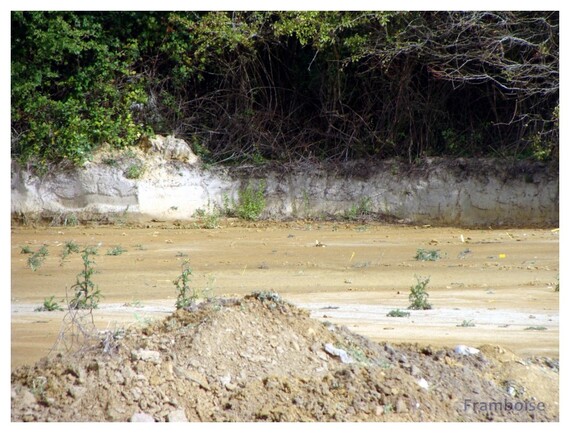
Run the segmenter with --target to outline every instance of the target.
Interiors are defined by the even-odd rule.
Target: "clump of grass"
[[[394,309],[396,310],[391,310],[387,315],[387,317],[409,317],[410,315],[410,313],[399,309]]]
[[[410,306],[407,308],[414,310],[425,310],[433,308],[428,302],[429,295],[426,290],[426,288],[430,280],[430,277],[425,278],[416,276],[417,283],[411,286],[411,291],[409,296]]]
[[[127,251],[122,246],[118,245],[114,247],[109,249],[106,254],[107,255],[113,256],[117,256],[122,254]]]
[[[75,309],[93,309],[97,308],[101,295],[99,290],[96,286],[92,279],[93,274],[96,272],[93,266],[96,262],[91,257],[97,254],[97,250],[91,246],[82,250],[83,269],[77,276],[76,284],[71,287],[74,291],[74,296],[70,303],[70,308]]]
[[[249,183],[244,189],[240,190],[239,195],[238,204],[236,209],[236,213],[239,218],[252,221],[258,220],[265,208],[266,203],[264,195],[265,183],[266,182],[262,181],[255,188]]]
[[[457,327],[475,327],[475,322],[474,324],[473,320],[463,320],[461,324],[457,325]]]
[[[419,261],[436,261],[440,259],[441,258],[441,254],[439,250],[428,250],[420,248],[417,251],[416,255],[414,258]]]
[[[33,254],[33,250],[27,245],[26,245],[22,247],[21,248],[20,254]]]
[[[38,251],[34,253],[29,257],[28,258],[28,265],[34,272],[42,266],[48,253],[47,247],[44,245],[40,247]]]
[[[52,296],[48,298],[45,298],[42,306],[36,308],[34,311],[63,311],[63,308],[55,301],[54,300],[55,296]]]
[[[198,298],[198,294],[196,290],[191,288],[189,284],[192,273],[188,260],[185,260],[182,264],[182,271],[179,277],[174,281],[174,285],[176,286],[177,298],[175,305],[177,309],[185,308],[190,306],[194,304]]]
[[[532,326],[524,329],[526,332],[526,330],[533,331],[543,331],[547,330],[547,328],[543,326]]]

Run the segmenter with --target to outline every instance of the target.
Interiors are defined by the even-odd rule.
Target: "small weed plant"
[[[423,278],[423,277],[416,276],[417,283],[411,286],[411,291],[409,296],[410,306],[407,308],[414,310],[425,310],[433,308],[428,302],[429,295],[426,290],[426,288],[430,280],[430,277]]]
[[[27,245],[22,247],[21,248],[20,254],[33,254],[33,250]]]
[[[113,256],[118,256],[122,254],[127,251],[122,246],[118,245],[114,247],[109,249],[106,254],[106,255]]]
[[[457,325],[457,327],[475,327],[475,322],[474,324],[473,320],[463,320],[461,324]]]
[[[75,253],[80,253],[80,249],[78,244],[75,241],[72,240],[68,241],[64,244],[61,257],[62,261],[66,259],[70,254]]]
[[[175,288],[176,286],[177,297],[175,305],[177,309],[181,309],[190,306],[194,304],[198,298],[198,294],[196,290],[190,287],[189,285],[192,273],[188,260],[185,260],[182,265],[182,271],[180,275],[174,282]]]
[[[239,192],[239,198],[236,213],[239,218],[252,221],[258,220],[265,208],[266,204],[264,194],[265,182],[261,181],[255,189],[249,182],[246,187]]]
[[[358,204],[353,204],[349,209],[345,211],[345,215],[344,216],[346,220],[353,221],[360,219],[362,219],[371,214],[371,199],[368,197],[363,197]]]
[[[399,309],[394,309],[396,310],[391,310],[387,315],[387,317],[409,317],[410,315],[410,313]]]
[[[43,246],[39,248],[39,250],[35,252],[30,256],[28,258],[28,265],[34,272],[42,266],[48,253],[48,249],[44,244]]]
[[[141,178],[145,171],[145,167],[143,163],[139,161],[136,162],[131,164],[126,168],[124,174],[127,179],[137,179]]]
[[[441,259],[441,254],[439,250],[427,250],[420,248],[417,251],[416,255],[414,258],[419,261],[436,261],[440,259]]]
[[[46,298],[44,300],[43,305],[35,309],[35,311],[50,311],[48,312],[55,311],[63,311],[63,308],[55,301],[54,300],[55,296],[50,296],[52,297]]]
[[[93,266],[96,262],[91,258],[97,254],[97,250],[91,246],[82,250],[83,269],[77,276],[77,281],[72,287],[74,292],[74,296],[69,305],[71,309],[97,309],[101,295],[99,290],[93,281],[92,278],[95,272],[96,272]]]

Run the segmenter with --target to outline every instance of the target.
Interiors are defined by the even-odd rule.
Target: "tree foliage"
[[[557,159],[558,151],[559,61],[559,17],[557,12],[301,12],[12,12],[12,153],[15,158],[44,161],[67,159],[80,164],[103,142],[119,147],[135,144],[142,134],[174,133],[192,143],[199,154],[213,161],[298,161],[303,159],[340,160],[367,157],[402,157],[411,161],[429,155],[473,156],[484,155]]]

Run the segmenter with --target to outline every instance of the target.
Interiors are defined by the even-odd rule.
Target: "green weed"
[[[427,250],[419,248],[415,257],[414,258],[419,261],[436,261],[440,259],[441,257],[441,253],[437,250]]]
[[[124,173],[125,177],[128,179],[137,179],[141,178],[145,171],[145,167],[143,163],[139,161],[138,161],[128,166]]]
[[[106,255],[113,256],[117,256],[122,254],[127,251],[122,246],[118,245],[114,247],[109,249],[106,254]]]
[[[368,197],[363,197],[358,204],[354,204],[347,210],[345,212],[344,216],[346,220],[352,221],[356,220],[361,219],[371,214],[371,199]]]
[[[174,281],[174,285],[176,286],[177,298],[175,305],[177,309],[185,308],[194,304],[198,298],[198,292],[194,289],[189,286],[190,278],[192,274],[192,270],[190,269],[188,260],[185,260],[182,265],[182,271],[179,277]]]
[[[249,183],[244,189],[240,190],[236,212],[237,216],[242,219],[254,221],[259,219],[266,206],[264,194],[265,182],[261,181],[256,188],[252,187]]]
[[[405,311],[399,310],[401,309],[397,309],[395,310],[391,310],[387,315],[387,317],[409,317],[410,315],[410,313]]]
[[[410,306],[407,308],[414,310],[424,310],[433,308],[428,302],[429,295],[426,291],[426,288],[430,280],[430,277],[424,278],[416,276],[417,283],[411,286],[411,291],[409,296]]]
[[[76,283],[71,287],[74,291],[74,296],[70,303],[70,308],[75,309],[93,309],[97,308],[101,295],[99,290],[96,286],[92,279],[93,274],[96,272],[93,266],[95,262],[91,257],[97,254],[97,250],[91,246],[82,250],[83,269],[77,276]]]
[[[20,254],[32,254],[33,252],[33,250],[27,245],[22,247],[21,248]]]
[[[46,298],[44,300],[43,305],[35,309],[34,311],[63,311],[63,309],[58,303],[54,301],[55,296],[50,296],[52,297]]]
[[[457,327],[475,327],[475,322],[474,324],[473,320],[463,320],[461,324],[457,325]]]
[[[68,241],[64,244],[61,257],[62,261],[68,256],[72,253],[79,253],[80,251],[79,246],[75,241],[71,240],[69,241]]]
[[[48,253],[47,247],[44,244],[38,251],[34,253],[29,257],[28,258],[28,265],[34,272],[42,266]]]

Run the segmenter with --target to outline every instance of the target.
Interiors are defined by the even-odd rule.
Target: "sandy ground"
[[[522,356],[559,356],[559,295],[554,289],[559,273],[559,237],[556,229],[499,229],[469,230],[465,229],[306,222],[244,224],[221,220],[221,227],[211,230],[157,223],[136,227],[13,227],[11,242],[11,351],[12,368],[36,361],[47,354],[57,338],[64,312],[34,312],[47,296],[61,302],[82,268],[81,258],[76,253],[62,261],[61,256],[64,243],[73,239],[80,247],[99,246],[93,279],[104,297],[95,315],[98,327],[107,328],[135,326],[172,313],[176,296],[173,281],[180,275],[182,263],[188,259],[193,273],[191,286],[207,296],[244,295],[256,290],[272,290],[297,305],[310,309],[313,317],[347,326],[352,330],[376,341],[415,342],[437,346],[499,344]],[[416,276],[431,277],[427,288],[433,310],[411,311],[410,317],[394,318],[385,316],[391,309],[407,309],[410,286],[416,282]],[[43,265],[34,272],[27,266],[28,255],[20,252],[27,244],[34,252],[46,244],[49,253]],[[422,263],[414,258],[419,248],[440,251],[441,260]],[[105,255],[108,250],[118,244],[127,251],[117,256]]]

